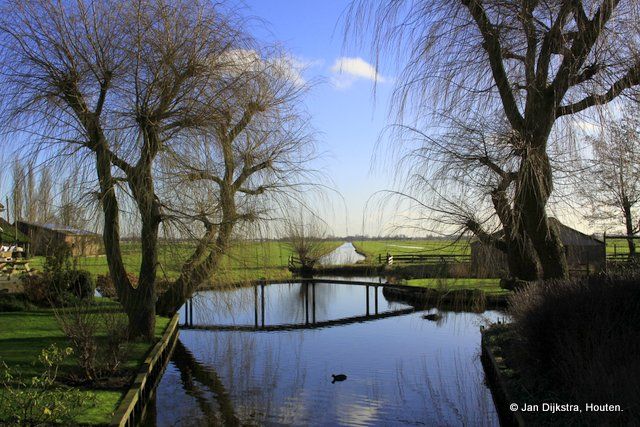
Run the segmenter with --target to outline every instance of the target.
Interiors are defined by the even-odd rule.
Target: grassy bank
[[[438,290],[443,292],[462,290],[478,290],[490,295],[508,295],[510,291],[500,288],[499,283],[500,279],[470,278],[426,278],[422,279],[415,279],[407,280],[405,284],[408,286]]]
[[[456,242],[452,241],[434,240],[376,240],[374,241],[356,241],[352,242],[357,251],[366,257],[366,262],[377,262],[379,254],[385,255],[386,253],[397,254],[403,254],[408,253],[434,255],[468,255],[470,252],[468,241],[460,241]]]
[[[260,242],[254,241],[243,241],[234,243],[229,253],[223,259],[219,270],[211,280],[215,283],[234,283],[264,278],[272,280],[287,279],[293,277],[287,268],[289,256],[293,253],[287,242],[269,241]],[[185,242],[173,243],[164,242],[160,245],[158,278],[176,279],[184,262],[192,252],[194,248],[194,243]],[[137,274],[141,260],[140,243],[126,242],[122,244],[124,264],[129,272]],[[95,276],[108,274],[106,256],[76,257],[78,268],[89,271]],[[32,257],[30,267],[42,270],[45,261],[44,257]],[[328,240],[325,244],[326,253],[330,252],[344,242]]]
[[[26,381],[42,371],[37,362],[42,349],[54,344],[61,349],[69,346],[67,337],[61,332],[52,309],[38,309],[38,310],[10,313],[0,313],[0,360],[7,364],[11,371],[18,374]],[[81,411],[74,421],[84,424],[104,424],[109,422],[112,415],[126,390],[122,388],[105,386],[90,389],[79,386],[83,393],[95,395],[95,400]],[[128,348],[120,369],[124,372],[135,372],[144,360],[146,355],[153,345],[146,342],[138,341],[126,344]],[[74,356],[70,356],[60,367],[59,378],[68,378],[77,366]],[[105,299],[96,299],[96,303],[91,310],[119,310],[119,304]],[[158,317],[156,321],[156,337],[160,337],[168,324],[169,319]],[[106,338],[104,331],[98,329],[97,336],[98,343]]]

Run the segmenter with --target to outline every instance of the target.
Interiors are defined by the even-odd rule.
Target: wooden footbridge
[[[415,312],[415,308],[411,307],[397,310],[380,312],[379,305],[378,288],[386,286],[396,286],[381,283],[362,281],[352,281],[336,279],[303,279],[294,281],[290,283],[301,283],[305,286],[304,299],[304,321],[297,323],[289,323],[270,325],[265,323],[265,283],[254,285],[254,321],[252,325],[206,324],[193,324],[193,301],[189,300],[185,305],[185,321],[180,328],[184,329],[223,331],[261,331],[265,332],[310,329],[317,329],[335,326],[352,324],[405,315]],[[316,317],[315,291],[316,284],[327,283],[361,286],[365,288],[365,314],[334,319],[318,321]],[[371,288],[373,288],[373,299],[371,295]]]

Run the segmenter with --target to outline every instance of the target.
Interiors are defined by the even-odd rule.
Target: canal
[[[360,284],[331,283],[331,278],[323,278],[317,282],[285,283],[206,291],[196,294],[187,308],[180,311],[182,328],[174,354],[157,388],[155,403],[148,408],[147,425],[169,426],[250,425],[499,425],[491,395],[485,383],[480,357],[480,326],[504,316],[499,311],[460,312],[417,309],[406,303],[385,298],[381,278],[356,278]],[[359,256],[350,243],[342,246],[325,263],[339,264],[357,261]],[[425,314],[439,313],[436,321],[424,319]],[[346,375],[346,380],[333,382],[333,375]]]

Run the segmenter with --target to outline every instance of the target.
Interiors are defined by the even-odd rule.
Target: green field
[[[606,251],[607,255],[612,255],[616,254],[621,255],[628,254],[629,250],[627,240],[623,239],[615,239],[607,238],[607,244]],[[636,252],[640,247],[640,240],[636,240]]]
[[[470,254],[470,248],[467,240],[454,241],[440,240],[370,240],[368,241],[356,241],[352,242],[358,252],[365,255],[368,262],[378,262],[378,255],[384,256],[388,253],[393,254],[407,254],[412,253],[416,254],[437,255],[466,255]]]
[[[42,349],[54,344],[61,348],[69,347],[68,340],[60,329],[52,309],[41,309],[34,311],[7,313],[0,313],[0,359],[15,373],[19,373],[23,379],[27,379],[41,372],[41,368],[36,363]],[[123,396],[123,391],[117,390],[86,390],[95,395],[95,401],[87,407],[77,416],[76,421],[83,424],[104,424],[109,422],[112,414]],[[129,370],[135,370],[140,366],[152,345],[146,342],[139,341],[128,344],[127,360],[123,363],[122,368]],[[160,337],[165,329],[169,322],[168,318],[157,317],[156,326],[156,337]],[[118,308],[120,304],[104,299],[97,299],[99,307],[112,310]],[[69,373],[75,362],[71,357],[61,367],[61,376]],[[105,338],[104,332],[98,331],[98,340]]]
[[[290,246],[285,242],[271,241],[243,241],[234,243],[229,254],[224,257],[219,270],[212,279],[212,283],[233,283],[261,279],[287,279],[293,277],[287,268],[289,256],[293,254]],[[161,244],[159,259],[160,265],[158,271],[158,279],[175,279],[179,274],[181,266],[191,253],[194,247],[193,243],[165,243]],[[96,276],[109,274],[105,255],[93,257],[78,257],[73,260],[77,263],[78,268],[87,270]],[[123,257],[127,271],[137,275],[141,259],[140,243],[123,243]],[[41,271],[45,261],[44,257],[33,257],[29,266]],[[326,254],[339,246],[344,242],[336,241],[325,242]]]

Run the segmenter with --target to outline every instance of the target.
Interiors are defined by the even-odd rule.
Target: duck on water
[[[336,382],[341,382],[346,380],[347,378],[348,377],[344,374],[332,374],[332,384]]]

